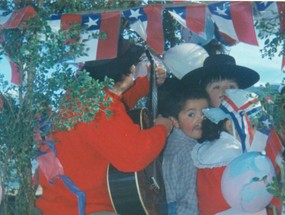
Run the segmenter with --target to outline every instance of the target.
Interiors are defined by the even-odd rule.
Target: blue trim
[[[168,215],[176,215],[177,214],[176,211],[176,202],[169,202],[171,203],[167,203],[168,211]]]
[[[69,177],[62,175],[57,176],[61,179],[66,186],[71,192],[77,196],[78,200],[78,209],[79,215],[84,215],[85,213],[86,197],[85,193],[78,188],[71,180]]]
[[[56,157],[56,149],[54,145],[51,141],[45,140],[45,142],[48,146],[53,152]]]
[[[57,175],[56,177],[60,178],[65,185],[73,194],[77,196],[78,200],[78,209],[79,215],[84,215],[85,213],[86,200],[86,196],[85,192],[81,191],[71,180],[70,178],[64,175]],[[52,142],[47,140],[45,140],[45,142],[52,151],[56,158],[56,149]],[[54,181],[50,181],[48,182],[52,185],[56,183]],[[42,152],[40,153],[44,154],[47,152]]]

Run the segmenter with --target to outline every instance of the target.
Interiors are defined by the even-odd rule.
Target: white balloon
[[[189,72],[195,69],[203,66],[203,63],[205,59],[209,56],[206,50],[202,47],[196,44],[192,43],[184,43],[182,44],[181,44],[171,48],[165,52],[164,56],[163,61],[170,71],[179,79],[180,79]]]
[[[266,156],[258,152],[247,152],[236,158],[230,163],[229,163],[224,171],[221,182],[222,193],[225,199],[230,206],[235,209],[241,211],[245,212],[254,213],[261,211],[269,204],[273,197],[272,194],[267,191],[267,185],[270,184],[275,176],[275,171],[270,159]]]

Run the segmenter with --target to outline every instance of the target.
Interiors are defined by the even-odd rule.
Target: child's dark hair
[[[203,46],[203,47],[211,57],[211,55],[220,54],[226,54],[226,48],[222,43],[215,39],[212,39],[210,42]]]
[[[202,89],[206,89],[207,85],[214,82],[219,81],[223,81],[228,80],[236,82],[237,86],[238,84],[238,83],[237,79],[234,74],[226,72],[225,72],[221,70],[220,73],[214,73],[214,72],[209,76],[206,77],[202,80],[201,80],[199,84]],[[218,71],[218,66],[217,69]]]
[[[208,94],[204,91],[200,89],[195,89],[185,88],[182,90],[175,90],[171,92],[167,98],[164,103],[164,107],[161,113],[164,117],[173,117],[177,119],[179,114],[184,107],[187,101],[189,100],[206,99],[209,103],[209,98]]]
[[[125,66],[123,63],[120,64],[116,62],[118,62],[119,61],[115,59],[109,64],[107,63],[96,65],[96,63],[94,60],[93,66],[91,61],[87,66],[87,64],[81,69],[83,70],[84,69],[88,72],[89,72],[91,77],[100,81],[104,81],[106,75],[107,76],[115,81],[115,83],[122,81],[124,77],[129,75],[131,74],[131,70],[130,70],[132,65]],[[104,61],[108,61],[106,60],[101,60]],[[135,63],[137,63],[138,59]]]
[[[229,119],[226,119],[222,120],[217,124],[211,121],[207,118],[202,122],[202,130],[203,130],[201,138],[197,141],[200,143],[204,142],[205,141],[212,141],[220,138],[220,133],[223,131],[225,131],[224,124],[225,126],[225,122]]]

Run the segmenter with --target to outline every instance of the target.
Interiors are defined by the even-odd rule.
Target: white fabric
[[[225,113],[221,108],[206,108],[202,110],[204,115],[211,121],[215,123],[216,124],[217,124],[222,120],[227,119],[225,118],[231,119],[231,116],[230,115]]]
[[[248,151],[256,151],[261,152],[265,150],[267,139],[268,139],[268,135],[265,134],[259,131],[256,131],[254,135],[254,138],[252,143],[251,146]]]
[[[242,154],[242,150],[241,143],[233,136],[226,132],[221,132],[220,138],[216,140],[212,141],[207,141],[201,144],[196,144],[191,152],[193,161],[194,161],[194,165],[199,168],[210,168],[224,166],[226,165],[234,159]]]

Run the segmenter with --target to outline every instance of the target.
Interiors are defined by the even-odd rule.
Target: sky
[[[259,46],[248,45],[248,44],[243,43],[239,43],[229,49],[229,54],[233,56],[235,59],[237,64],[239,65],[248,67],[254,70],[260,74],[260,80],[256,85],[260,86],[258,85],[262,84],[263,85],[268,82],[268,83],[273,84],[281,84],[282,80],[285,76],[285,72],[284,74],[281,69],[282,62],[282,58],[280,57],[275,57],[274,59],[270,60],[267,58],[263,58],[262,59],[260,50],[262,47],[262,42],[259,42]]]
[[[0,74],[4,74],[4,80],[7,80],[9,83],[11,80],[11,72],[10,65],[6,57],[5,56],[1,56],[2,59],[0,61]]]
[[[262,47],[262,42],[259,42],[260,46],[255,46],[246,44],[241,42],[236,45],[228,48],[229,54],[235,58],[237,65],[245,66],[250,68],[256,71],[260,74],[260,81],[255,85],[258,86],[266,84],[264,83],[277,84],[281,84],[283,78],[285,78],[285,73],[283,73],[281,69],[282,59],[281,57],[276,57],[270,61],[268,58],[262,58],[260,50]],[[0,73],[5,75],[5,80],[11,81],[11,72],[10,67],[8,62],[5,58],[0,61]]]

